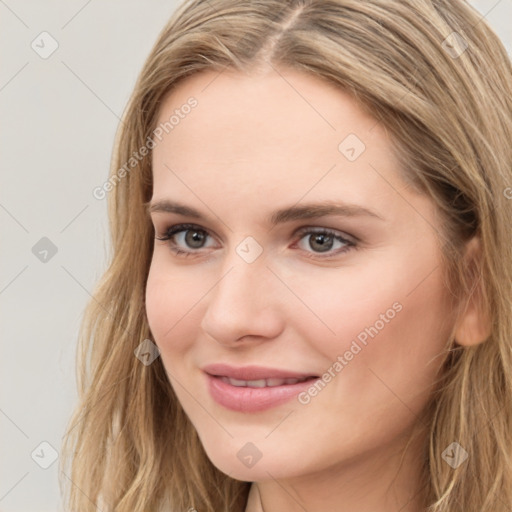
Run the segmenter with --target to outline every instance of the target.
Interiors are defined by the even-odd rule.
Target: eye
[[[308,252],[308,247],[315,250],[306,257],[315,257],[326,258],[338,255],[357,247],[356,242],[339,235],[338,232],[323,228],[318,228],[314,229],[310,228],[302,228],[296,234],[301,236],[299,243],[304,239],[306,240],[306,246],[305,251]],[[342,247],[332,252],[333,246],[337,243],[341,244]],[[321,256],[322,253],[330,253],[326,256]]]
[[[178,224],[168,228],[162,236],[156,236],[155,239],[163,241],[168,241],[171,249],[177,255],[181,255],[190,256],[194,251],[189,251],[180,249],[174,238],[179,234],[182,240],[193,249],[198,249],[203,248],[202,245],[206,237],[210,236],[205,230],[194,224]]]
[[[300,240],[295,244],[299,244],[303,239],[307,239],[308,243],[302,245],[302,249],[307,253],[307,257],[314,258],[312,257],[326,258],[338,255],[357,247],[356,242],[339,235],[338,232],[324,228],[312,228],[309,227],[300,229],[294,236],[300,236]],[[170,249],[177,255],[182,255],[187,257],[197,252],[204,247],[205,240],[210,236],[208,232],[199,226],[194,224],[177,224],[169,227],[162,236],[155,236],[157,240],[169,242]],[[332,251],[336,242],[342,246],[338,250]],[[328,253],[327,256],[322,256],[323,253]],[[308,248],[314,249],[311,253]],[[185,243],[185,249],[182,248]]]

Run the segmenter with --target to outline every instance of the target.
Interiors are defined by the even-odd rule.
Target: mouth
[[[226,365],[213,365],[202,368],[207,381],[206,384],[211,397],[218,404],[229,410],[246,413],[263,411],[287,402],[312,385],[320,378],[320,376],[287,370],[274,369],[256,366],[238,367],[233,367]]]
[[[257,383],[252,387],[262,387],[265,385],[283,385],[282,381],[291,380],[302,381],[309,378],[318,378],[318,375],[312,373],[300,372],[292,370],[267,367],[255,365],[237,367],[221,363],[217,363],[204,366],[202,370],[213,377],[226,378],[230,379],[234,382],[233,385],[246,385],[240,383]],[[262,384],[263,380],[267,384]]]

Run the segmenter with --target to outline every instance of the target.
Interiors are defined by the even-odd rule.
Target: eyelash
[[[325,228],[320,228],[314,229],[305,227],[298,230],[294,235],[299,237],[300,241],[305,235],[320,234],[331,236],[336,240],[345,244],[345,247],[327,256],[321,256],[322,253],[310,253],[306,256],[310,258],[326,259],[343,254],[353,249],[358,249],[357,243],[340,236],[335,231]],[[176,243],[171,239],[178,233],[185,231],[199,231],[211,236],[208,231],[195,224],[184,223],[171,226],[167,228],[162,236],[154,236],[157,240],[169,242],[170,249],[178,256],[189,257],[200,250],[185,251],[176,247]]]

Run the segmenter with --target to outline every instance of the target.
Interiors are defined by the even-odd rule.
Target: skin
[[[149,324],[174,391],[198,433],[208,457],[218,469],[238,480],[253,482],[246,512],[302,511],[413,512],[422,510],[418,492],[421,437],[409,447],[400,468],[400,456],[412,429],[426,405],[455,320],[442,279],[438,240],[440,220],[432,201],[409,188],[401,178],[384,127],[362,112],[348,94],[311,76],[290,69],[268,70],[245,74],[232,71],[200,73],[186,79],[164,99],[158,121],[164,122],[193,95],[199,103],[153,150],[153,202],[176,199],[205,213],[206,221],[162,211],[150,213],[158,237],[170,226],[189,221],[208,232],[202,247],[187,245],[184,231],[173,237],[180,249],[194,253],[187,257],[173,253],[169,241],[156,240],[147,284],[146,305]],[[402,308],[306,406],[295,399],[260,413],[241,413],[225,409],[210,397],[201,366],[222,361],[235,366],[254,364],[322,375],[351,345],[356,336],[377,321],[396,302]],[[352,203],[371,209],[384,218],[328,216],[288,222],[271,228],[266,219],[277,208],[325,200]],[[313,234],[294,234],[303,227],[332,229],[340,236],[359,238],[358,248],[336,255],[345,244],[335,241],[327,254],[318,249]],[[352,163],[337,147],[351,133],[365,143],[366,150]],[[264,252],[250,264],[240,257],[235,248],[248,236],[254,237]],[[256,445],[263,457],[250,469],[240,462],[236,454],[248,441]]]

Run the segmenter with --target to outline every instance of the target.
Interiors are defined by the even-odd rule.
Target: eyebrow
[[[354,204],[349,204],[336,201],[326,201],[319,203],[311,203],[299,205],[295,205],[277,210],[269,217],[268,221],[270,225],[274,226],[281,223],[314,218],[330,215],[348,217],[354,217],[363,216],[375,218],[384,221],[385,219],[373,210]],[[175,201],[165,200],[158,200],[158,201],[146,203],[148,213],[173,213],[198,219],[208,219],[202,213],[195,209]]]

